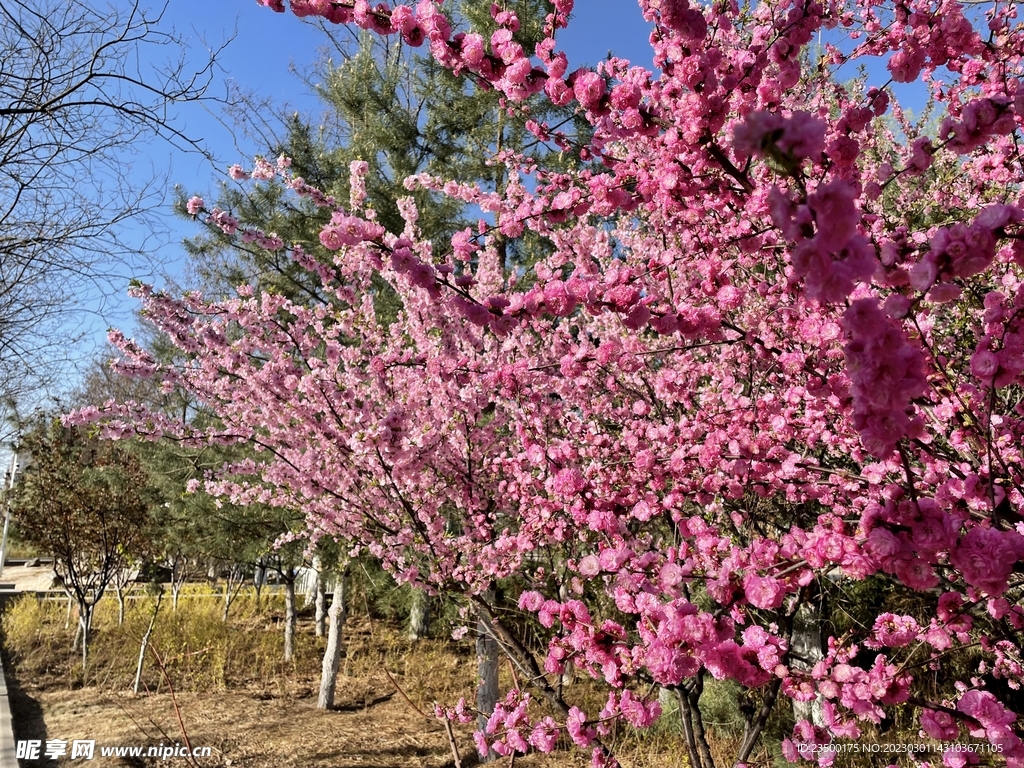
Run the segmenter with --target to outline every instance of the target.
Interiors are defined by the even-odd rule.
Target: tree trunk
[[[81,649],[83,669],[83,674],[87,666],[88,646],[90,637],[91,623],[94,605],[92,604],[79,601],[79,624],[81,639]]]
[[[257,563],[253,578],[255,593],[255,605],[257,613],[261,613],[261,602],[262,590],[266,582],[266,574],[267,570],[262,561]],[[286,661],[288,659],[286,649]]]
[[[236,566],[232,566],[228,571],[225,579],[224,592],[224,602],[222,614],[222,622],[227,623],[230,606],[244,584],[244,575],[240,567]]]
[[[172,562],[171,577],[172,603],[172,611],[177,611],[179,595],[188,577],[189,567],[189,558],[183,555],[177,554]]]
[[[430,596],[425,590],[413,587],[409,621],[408,636],[410,640],[417,640],[427,636],[429,629],[429,614]]]
[[[823,656],[821,629],[821,607],[811,602],[805,602],[799,608],[794,617],[790,646],[793,657],[792,666],[797,670],[810,671]],[[815,700],[804,702],[792,701],[793,716],[797,721],[806,720],[819,727],[824,725],[823,697],[819,695]]]
[[[133,692],[138,695],[141,684],[141,679],[145,655],[154,628],[158,613],[164,593],[162,589],[157,593],[156,600],[148,627],[142,638],[135,677],[133,687]]]
[[[347,565],[337,575],[333,592],[332,602],[328,615],[328,638],[323,660],[321,682],[317,705],[318,709],[328,710],[333,708],[337,675],[339,670],[341,656],[343,631],[346,619],[345,588]]]
[[[296,625],[295,568],[289,568],[284,572],[285,586],[284,656],[284,662],[292,662],[294,654],[294,640]]]
[[[125,616],[125,586],[119,583],[115,583],[114,588],[118,603],[118,624],[119,626],[123,625]]]
[[[222,613],[222,622],[227,623],[230,605],[233,599],[233,595],[231,593],[231,585],[230,578],[225,580],[224,591],[224,597]]]
[[[687,685],[676,688],[680,711],[680,717],[689,756],[689,763],[692,768],[716,768],[704,726],[703,716],[699,707],[699,701],[703,691],[705,670],[700,670],[694,678]]]
[[[498,668],[499,662],[499,648],[489,621],[481,611],[478,615],[476,650],[478,669],[477,707],[478,713],[478,730],[484,731],[490,715],[494,712],[499,696]],[[492,606],[496,595],[493,589],[487,591],[483,597]],[[498,754],[491,750],[489,754],[480,756],[482,762],[488,762],[497,758]]]
[[[317,572],[315,591],[315,632],[317,637],[323,637],[326,632],[326,575],[322,568],[319,558],[315,558],[314,567]]]
[[[77,595],[66,589],[68,600],[68,607],[66,617],[66,629],[69,628],[73,606],[77,614],[75,622],[76,629],[73,637],[71,650],[73,653],[79,651],[79,645],[82,635],[82,619],[81,602]]]

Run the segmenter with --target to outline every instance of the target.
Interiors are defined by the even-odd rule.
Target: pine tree
[[[452,233],[476,224],[484,214],[449,198],[421,189],[410,191],[403,186],[406,178],[417,173],[476,181],[486,190],[501,190],[507,182],[504,165],[490,160],[506,148],[527,146],[539,169],[558,171],[575,160],[541,143],[527,141],[527,119],[557,124],[571,136],[588,131],[584,120],[541,99],[508,106],[495,91],[467,85],[427,55],[396,40],[365,34],[346,39],[332,34],[336,58],[324,57],[314,74],[314,86],[326,109],[321,117],[294,113],[283,119],[283,138],[266,146],[267,157],[290,157],[292,173],[334,196],[344,206],[349,200],[349,166],[355,159],[368,162],[367,203],[386,230],[399,234],[405,226],[397,201],[412,196],[419,213],[417,224],[422,238],[430,241],[439,255],[446,250]],[[186,242],[196,280],[207,293],[224,295],[243,282],[302,301],[328,302],[328,297],[309,272],[290,262],[285,254],[266,251],[251,243],[242,250],[220,231],[212,229]],[[216,205],[233,213],[243,225],[257,225],[326,259],[317,236],[331,212],[298,202],[273,182],[249,194],[226,182],[220,189]],[[515,39],[528,51],[543,39],[543,21],[551,6],[546,0],[518,0],[505,4],[517,12],[521,25]],[[531,264],[541,253],[541,240],[528,234],[523,239],[501,244],[509,272]],[[459,4],[452,23],[489,34],[496,26],[484,5],[466,1]],[[397,312],[395,300],[381,281],[381,311]],[[187,195],[179,194],[179,208],[184,214]]]

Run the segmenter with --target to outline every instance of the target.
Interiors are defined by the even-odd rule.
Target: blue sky
[[[223,94],[228,85],[304,112],[322,108],[295,72],[308,71],[328,42],[320,28],[290,14],[277,14],[250,0],[170,0],[160,27],[173,31],[189,45],[191,63],[201,65],[208,49],[216,49],[231,40],[218,56],[218,68],[210,93]],[[154,168],[170,168],[169,179],[191,193],[212,194],[228,165],[237,162],[247,166],[253,155],[267,148],[233,133],[230,119],[221,114],[213,103],[206,108],[190,104],[177,109],[177,123],[190,138],[199,140],[217,159],[215,166],[198,154],[175,153],[164,144],[154,143],[150,150]],[[576,7],[585,9],[567,30],[560,31],[560,49],[567,51],[572,67],[595,63],[611,52],[650,67],[651,49],[648,40],[651,26],[643,20],[638,5],[630,0],[581,0]],[[153,268],[141,268],[134,277],[159,284],[165,282],[160,270],[176,275],[184,261],[180,241],[197,230],[168,212],[165,221],[169,231],[148,238],[147,249],[153,258]],[[113,291],[102,312],[93,318],[95,343],[102,344],[107,324],[130,330],[133,301],[116,299],[124,294],[124,286],[111,286]],[[144,233],[136,232],[135,239],[140,240]]]
[[[194,56],[200,56],[204,44],[214,48],[234,34],[234,39],[219,57],[221,84],[229,80],[239,87],[300,108],[316,108],[317,104],[305,91],[305,86],[290,70],[305,70],[317,59],[319,49],[328,43],[319,28],[289,14],[276,14],[250,0],[172,0],[163,19],[194,47]],[[559,33],[560,49],[565,50],[574,66],[599,61],[611,50],[620,56],[649,66],[651,58],[649,42],[650,25],[643,20],[638,5],[630,0],[581,0],[576,6],[587,10],[574,19],[570,28]],[[216,153],[230,163],[242,159],[260,148],[240,146],[236,150],[230,132],[210,116],[189,109],[185,128],[207,140]],[[178,181],[188,187],[209,180],[211,170],[198,159],[175,161],[184,177]]]
[[[233,38],[218,57],[219,67],[210,91],[223,94],[228,84],[302,111],[316,111],[320,106],[294,71],[308,70],[328,41],[318,27],[294,17],[291,13],[277,14],[248,0],[169,0],[161,27],[173,30],[190,45],[192,62],[202,64],[207,47],[214,49]],[[567,52],[572,67],[596,63],[610,52],[639,64],[651,67],[650,29],[634,0],[576,0],[576,14],[569,28],[559,33],[559,48]],[[178,109],[177,124],[192,138],[200,140],[219,161],[213,165],[197,154],[187,155],[172,152],[165,144],[154,143],[149,151],[153,167],[169,169],[169,179],[191,193],[212,194],[228,165],[237,162],[247,164],[255,153],[265,150],[265,146],[234,136],[230,122],[213,104],[208,111],[194,104]],[[166,231],[149,237],[146,245],[155,266],[140,268],[134,277],[160,285],[166,283],[163,274],[178,274],[184,261],[180,239],[198,231],[188,223],[170,215],[168,194]],[[124,297],[125,285],[110,285],[110,297],[101,311],[92,312],[93,345],[102,345],[108,324],[132,332],[134,302]],[[877,85],[885,82],[884,62],[868,69]],[[112,0],[118,6],[125,6],[128,0]],[[133,233],[139,243],[146,232]],[[848,65],[847,78],[857,73]]]

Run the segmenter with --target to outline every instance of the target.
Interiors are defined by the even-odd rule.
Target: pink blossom
[[[661,715],[661,708],[659,703],[656,699],[648,703],[636,698],[630,690],[626,689],[622,693],[619,708],[626,721],[636,728],[647,728]]]
[[[590,578],[596,576],[600,573],[601,569],[600,561],[597,555],[591,554],[581,559],[577,571],[583,576]]]
[[[566,726],[569,734],[574,743],[581,747],[586,747],[590,745],[596,736],[594,729],[586,724],[586,715],[578,708],[574,706],[570,708]]]
[[[645,656],[645,663],[654,679],[664,685],[677,685],[685,679],[695,674],[700,667],[699,661],[690,654],[681,649],[669,647],[656,639],[649,647]]]
[[[540,751],[544,753],[550,753],[555,747],[559,734],[559,729],[557,723],[549,716],[545,716],[541,721],[536,724],[528,739],[531,744]]]
[[[707,33],[707,23],[703,15],[698,9],[692,8],[687,0],[662,0],[660,12],[662,24],[678,33],[683,37],[692,40],[702,40]]]
[[[921,713],[921,727],[927,735],[934,739],[945,741],[955,740],[959,735],[959,727],[952,715],[940,710],[923,709]]]
[[[999,365],[998,356],[988,349],[979,347],[971,357],[970,368],[973,375],[985,382],[991,382],[999,370]]]
[[[835,181],[818,188],[808,199],[808,204],[814,213],[817,230],[816,239],[823,248],[830,251],[838,251],[855,232],[859,216],[855,203],[855,194],[850,184],[843,181]]]
[[[520,609],[532,612],[538,611],[543,604],[544,600],[543,596],[539,592],[533,591],[526,591],[521,594],[519,600],[519,605]]]
[[[734,145],[738,153],[745,154],[763,155],[773,147],[783,154],[797,160],[817,156],[824,150],[825,124],[821,119],[801,111],[794,112],[789,118],[775,113],[764,111],[756,111],[748,115],[745,122],[737,126],[734,131]]]
[[[568,294],[565,283],[560,280],[554,280],[544,285],[544,298],[545,304],[554,315],[561,316],[567,316],[571,314],[574,308],[576,303],[574,298]]]
[[[959,611],[963,604],[963,598],[959,593],[953,592],[945,592],[939,597],[937,610],[938,618],[942,621],[948,621],[954,617]]]
[[[900,616],[890,613],[883,613],[875,619],[873,630],[874,639],[880,646],[897,647],[904,646],[916,641],[921,630],[915,619],[909,616]]]
[[[277,172],[274,166],[262,157],[258,157],[255,162],[253,171],[251,172],[250,177],[255,180],[271,180],[276,176]]]
[[[956,549],[950,556],[950,560],[962,573],[967,583],[986,592],[991,596],[997,597],[1007,590],[1007,579],[1014,565],[1021,555],[1021,534],[975,525],[960,541]]]
[[[923,48],[915,46],[909,50],[899,50],[891,57],[887,66],[895,82],[908,83],[916,79],[925,63],[926,53]]]
[[[571,496],[579,493],[586,487],[586,481],[580,470],[573,468],[565,468],[556,473],[553,482],[553,488],[556,493],[565,496]]]
[[[576,98],[585,109],[592,110],[597,109],[605,93],[605,83],[603,78],[594,71],[580,71],[572,83],[573,92]]]
[[[934,569],[929,563],[919,557],[906,560],[897,560],[893,569],[896,576],[905,584],[913,589],[920,590],[928,590],[938,585],[939,578]]]
[[[981,723],[982,729],[970,727],[971,735],[984,735],[985,731],[996,730],[1001,726],[1012,725],[1017,719],[1015,714],[1004,707],[990,692],[975,689],[965,692],[957,703],[957,709]]]
[[[776,609],[782,604],[785,592],[778,580],[771,577],[764,577],[749,573],[744,579],[743,585],[748,601],[756,607],[764,609]]]

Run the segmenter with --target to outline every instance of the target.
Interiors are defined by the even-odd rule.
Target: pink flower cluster
[[[903,438],[918,436],[924,426],[911,401],[926,391],[924,360],[920,350],[910,343],[898,326],[886,316],[874,297],[855,300],[843,316],[847,341],[845,353],[853,394],[853,424],[860,434],[866,451],[878,458],[888,458]]]
[[[744,121],[736,125],[733,136],[733,146],[740,157],[755,156],[759,157],[774,156],[794,163],[808,158],[815,159],[824,151],[826,125],[824,121],[804,111],[797,111],[788,116],[766,110],[758,110],[747,115]]]
[[[996,233],[1004,227],[1024,218],[1024,211],[1015,206],[995,205],[982,210],[972,224],[957,223],[950,227],[939,228],[931,238],[930,249],[910,272],[910,284],[921,292],[931,290],[930,298],[940,301],[955,298],[961,293],[957,286],[952,285],[953,280],[970,278],[988,268],[996,256]]]
[[[944,510],[932,499],[913,500],[901,497],[900,489],[894,489],[893,495],[882,504],[871,504],[861,517],[861,529],[865,535],[864,550],[874,566],[896,576],[905,584],[917,590],[929,589],[940,583],[933,566],[956,545],[961,521]]]
[[[971,736],[985,739],[991,744],[1000,748],[1000,753],[1009,768],[1020,768],[1024,763],[1024,743],[1013,728],[1017,721],[1017,715],[1010,711],[989,692],[975,689],[964,692],[957,704],[956,709],[968,716],[967,729]]]
[[[367,241],[376,241],[384,235],[384,229],[377,224],[353,215],[348,215],[341,211],[334,211],[330,223],[326,225],[320,233],[319,238],[322,245],[329,250],[338,250],[346,246],[354,246]]]

